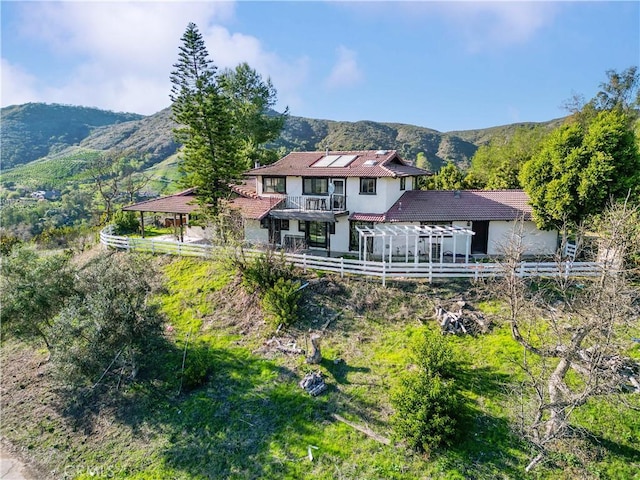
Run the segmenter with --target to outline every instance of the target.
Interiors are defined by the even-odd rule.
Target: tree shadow
[[[587,432],[585,439],[585,441],[592,445],[593,447],[602,449],[613,456],[625,459],[629,462],[640,462],[640,449],[636,448],[613,441],[604,437]]]
[[[313,425],[326,419],[325,399],[312,398],[297,387],[294,373],[267,360],[260,359],[241,349],[216,349],[202,343],[193,348],[204,349],[210,368],[203,386],[178,394],[183,351],[168,341],[137,381],[117,391],[102,389],[66,389],[58,391],[60,401],[57,408],[76,428],[80,428],[88,435],[100,428],[97,424],[101,415],[110,415],[117,423],[127,426],[138,438],[161,436],[160,451],[150,448],[150,455],[157,456],[168,471],[180,472],[190,478],[254,478],[291,476],[296,470],[296,463],[306,452],[307,445],[303,441]],[[275,443],[282,458],[274,459],[270,446]]]
[[[499,476],[510,478],[517,478],[523,475],[522,457],[518,457],[514,452],[521,451],[525,456],[529,445],[515,432],[508,416],[498,417],[481,408],[477,401],[468,399],[461,420],[461,435],[451,452],[461,463],[455,467],[468,478],[492,478]],[[512,381],[511,375],[498,372],[490,367],[473,368],[468,364],[460,362],[453,374],[454,379],[471,398],[486,397],[495,398],[508,395]]]
[[[347,377],[350,373],[357,372],[364,373],[368,373],[372,370],[367,367],[360,367],[347,364],[345,360],[341,359],[331,360],[326,358],[322,358],[321,365],[330,373],[337,384],[342,385],[352,384]]]

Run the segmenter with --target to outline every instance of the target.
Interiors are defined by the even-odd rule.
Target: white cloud
[[[5,66],[3,62],[3,89],[2,104],[21,103],[30,96],[30,101],[43,101],[92,106],[114,110],[151,114],[169,106],[170,74],[173,65],[177,60],[181,37],[188,23],[193,22],[198,26],[212,59],[219,67],[232,67],[244,60],[264,75],[271,76],[283,99],[295,99],[296,89],[306,76],[306,60],[302,59],[287,63],[274,54],[264,51],[259,40],[251,36],[231,33],[218,23],[231,19],[234,12],[234,4],[230,2],[111,2],[26,2],[22,4],[21,33],[30,39],[40,41],[50,54],[50,61],[72,65],[66,75],[53,79],[33,79],[24,83],[29,89],[29,94],[18,95],[16,88],[5,88]],[[21,71],[17,64],[7,74],[17,79]],[[21,75],[29,77],[29,73],[23,70]],[[20,86],[19,81],[9,85]]]
[[[257,38],[239,33],[232,33],[220,26],[214,25],[208,31],[203,33],[204,39],[211,57],[219,68],[232,68],[242,62],[246,62],[265,78],[270,77],[278,92],[278,100],[277,109],[283,110],[286,105],[293,109],[301,106],[302,101],[298,93],[301,86],[307,81],[309,73],[309,57],[302,57],[290,62],[284,60],[276,54],[272,52],[265,51]]]
[[[474,52],[499,49],[524,43],[532,38],[541,30],[552,23],[561,7],[558,2],[542,1],[517,1],[511,0],[485,1],[455,0],[453,1],[395,1],[341,2],[335,4],[340,8],[349,9],[354,15],[365,16],[376,19],[382,18],[397,23],[401,22],[406,24],[397,28],[430,28],[434,24],[439,28],[444,23],[450,35],[460,40],[468,50]]]
[[[353,86],[361,82],[363,78],[363,74],[357,63],[357,53],[343,46],[337,48],[338,59],[331,72],[325,82],[326,87],[334,89]]]
[[[504,2],[452,2],[444,4],[436,4],[438,9],[454,26],[458,34],[462,36],[468,48],[473,52],[488,49],[500,48],[525,43],[541,30],[552,22],[557,12],[557,6],[550,2]]]
[[[10,64],[6,59],[2,58],[0,67],[1,71],[1,94],[2,106],[6,106],[39,101],[38,95],[36,89],[36,78],[23,70],[18,66]]]

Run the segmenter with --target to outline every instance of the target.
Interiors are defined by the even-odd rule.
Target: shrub
[[[301,297],[300,282],[280,277],[271,288],[264,293],[262,299],[262,306],[268,317],[276,327],[279,324],[290,325],[297,319],[298,307],[298,303]]]
[[[21,244],[22,242],[18,237],[14,236],[3,231],[0,231],[0,255],[5,256],[9,255],[13,249],[15,247]]]
[[[182,386],[185,390],[189,391],[204,385],[210,372],[211,358],[207,344],[204,342],[200,342],[187,349],[185,357],[184,369],[182,373]]]
[[[453,354],[444,337],[436,338],[425,331],[424,335],[412,349],[413,358],[417,369],[406,374],[400,379],[399,385],[392,394],[391,401],[395,411],[392,421],[395,436],[406,442],[409,447],[420,452],[428,453],[436,448],[450,445],[459,432],[464,404],[454,380],[451,378]]]
[[[249,292],[257,291],[263,293],[267,291],[273,287],[279,279],[289,280],[293,279],[293,265],[287,263],[282,255],[277,255],[272,251],[268,251],[249,262],[241,260],[236,260],[236,263],[242,275],[243,284]]]
[[[123,211],[117,211],[113,218],[114,223],[118,234],[123,234],[130,233],[138,231],[139,227],[139,222],[135,212]]]

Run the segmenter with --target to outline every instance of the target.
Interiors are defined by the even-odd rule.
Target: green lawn
[[[391,437],[389,394],[408,365],[408,344],[424,328],[435,328],[431,318],[434,298],[474,298],[474,287],[467,283],[393,283],[384,290],[377,282],[351,278],[342,282],[329,276],[309,277],[301,308],[303,317],[294,328],[277,334],[281,341],[306,349],[309,329],[318,330],[330,319],[322,338],[323,363],[317,368],[306,364],[302,355],[287,355],[268,346],[267,341],[275,334],[266,324],[255,299],[241,290],[229,261],[206,262],[194,259],[162,260],[166,291],[156,298],[168,319],[166,344],[140,382],[118,392],[92,398],[61,398],[43,388],[40,395],[48,400],[36,418],[13,394],[3,400],[3,410],[13,406],[22,418],[3,422],[1,434],[29,450],[40,463],[79,478],[177,479],[234,478],[385,479],[450,478],[638,478],[640,417],[622,406],[606,407],[593,401],[578,418],[590,434],[593,458],[583,459],[569,451],[527,477],[523,470],[532,451],[513,433],[519,405],[519,386],[523,377],[516,365],[522,354],[507,328],[498,324],[489,334],[478,337],[449,337],[457,356],[458,378],[468,402],[469,413],[461,441],[454,448],[425,457],[408,452],[400,445],[384,445],[332,417],[334,413],[387,437]],[[307,395],[296,385],[305,373],[313,369],[321,370],[330,388],[317,399]],[[204,357],[208,369],[205,384],[190,391],[181,386],[183,357],[186,371]],[[25,349],[12,343],[3,350],[3,364]],[[492,315],[500,309],[497,303],[477,301],[475,306]],[[34,388],[45,380],[35,376],[25,388]]]

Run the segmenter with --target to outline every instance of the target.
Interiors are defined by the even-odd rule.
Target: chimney
[[[260,162],[256,160],[254,163],[254,168],[260,168]]]
[[[455,199],[459,199],[461,198],[461,194],[460,190],[455,190],[454,193],[454,197]]]
[[[325,155],[328,156],[329,154],[329,147],[327,146],[326,148]]]

